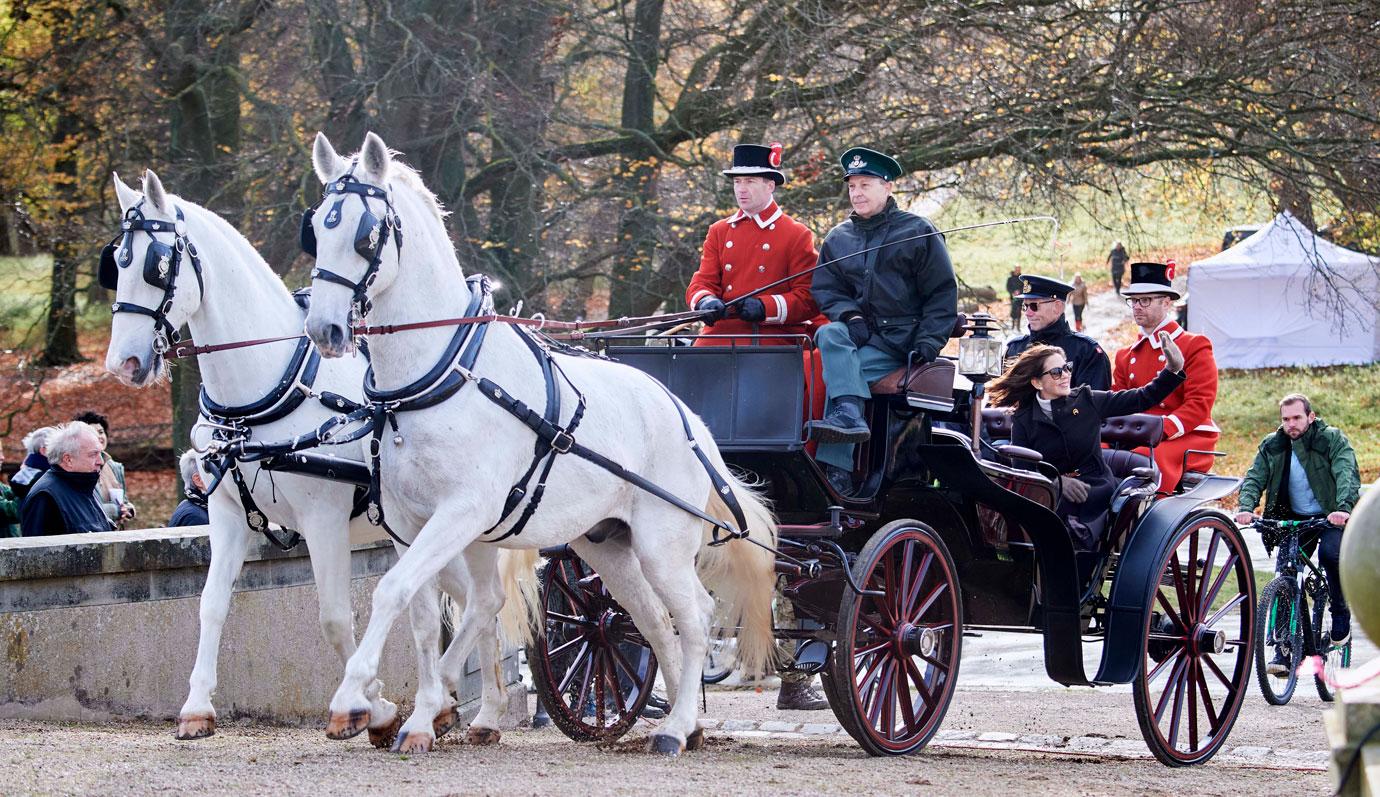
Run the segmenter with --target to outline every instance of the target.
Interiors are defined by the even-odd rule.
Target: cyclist
[[[1332,621],[1330,637],[1336,649],[1350,641],[1350,612],[1342,593],[1338,567],[1342,531],[1359,496],[1360,477],[1354,450],[1345,435],[1316,416],[1306,395],[1295,393],[1284,396],[1279,402],[1281,427],[1262,440],[1254,461],[1240,489],[1236,523],[1244,525],[1255,520],[1254,511],[1263,494],[1265,498],[1264,515],[1272,519],[1299,520],[1325,517],[1334,528],[1326,529],[1304,546],[1310,554],[1316,542],[1319,561],[1327,577]],[[1266,666],[1270,674],[1283,674],[1288,666],[1276,652],[1276,660]]]

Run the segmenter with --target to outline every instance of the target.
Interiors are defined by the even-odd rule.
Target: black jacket
[[[941,234],[887,246],[866,254],[848,255],[885,243],[936,231],[932,224],[922,217],[900,210],[890,197],[884,210],[866,220],[855,213],[828,233],[820,249],[820,263],[841,259],[814,272],[811,291],[823,314],[831,321],[841,321],[846,314],[861,313],[874,333],[869,342],[903,359],[913,350],[927,361],[935,360],[952,333],[957,314],[957,281]]]
[[[1012,444],[1036,450],[1063,475],[1073,475],[1090,486],[1089,496],[1081,507],[1060,505],[1060,514],[1076,514],[1086,523],[1092,523],[1106,511],[1116,486],[1111,472],[1104,462],[1100,445],[1100,429],[1103,418],[1137,413],[1156,405],[1167,397],[1186,380],[1183,374],[1162,370],[1146,387],[1117,391],[1093,390],[1086,386],[1075,387],[1067,397],[1051,402],[1052,419],[1046,418],[1033,398],[1017,409],[1012,418]]]
[[[1061,317],[1045,328],[1013,339],[1007,343],[1006,356],[1008,363],[1036,343],[1057,346],[1064,350],[1066,358],[1074,367],[1072,382],[1073,386],[1086,385],[1094,390],[1104,391],[1109,389],[1111,384],[1111,363],[1108,356],[1095,339],[1084,334],[1075,332],[1070,328],[1066,318]]]
[[[188,490],[185,499],[179,503],[169,521],[169,527],[177,527],[209,524],[207,505],[207,497],[198,491]]]
[[[104,531],[112,530],[113,526],[104,513],[94,493],[99,473],[70,473],[55,464],[35,482],[24,500],[21,511],[21,526],[24,537]]]

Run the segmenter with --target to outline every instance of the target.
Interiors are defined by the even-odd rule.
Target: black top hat
[[[1033,275],[1022,275],[1022,285],[1021,292],[1012,297],[1016,299],[1065,299],[1073,289],[1072,285],[1063,282],[1052,278]]]
[[[769,146],[757,144],[740,144],[735,146],[733,152],[732,167],[721,172],[726,176],[770,176],[778,186],[785,182],[785,176],[779,169],[781,162],[782,144],[774,142]]]
[[[1175,268],[1172,261],[1168,263],[1139,262],[1130,264],[1131,283],[1121,291],[1124,296],[1135,295],[1168,295],[1177,300],[1182,294],[1171,285]]]

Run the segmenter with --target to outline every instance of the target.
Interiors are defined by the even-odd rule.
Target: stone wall
[[[0,541],[0,716],[96,721],[114,718],[175,718],[186,694],[199,634],[199,597],[211,551],[204,526],[175,529],[153,529]],[[321,724],[344,667],[321,634],[306,544],[284,553],[263,540],[252,548],[237,583],[221,642],[215,704],[221,720],[246,718],[273,723]],[[404,614],[389,636],[380,669],[387,698],[409,706],[417,684],[411,629]],[[352,552],[352,603],[357,634],[363,632],[375,583],[396,558],[390,543],[378,541],[355,545]],[[459,697],[471,714],[476,710],[480,682],[472,659]],[[511,650],[504,663],[505,681],[518,681],[516,655]],[[519,684],[509,690],[515,706],[525,706],[524,688]]]

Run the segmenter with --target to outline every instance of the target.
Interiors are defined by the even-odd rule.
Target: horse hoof
[[[702,749],[705,744],[705,737],[703,729],[698,728],[687,737],[686,744],[686,750],[691,751]]]
[[[365,731],[368,725],[371,712],[367,709],[357,709],[344,713],[331,712],[326,729],[326,736],[331,739],[342,740],[351,738]]]
[[[465,740],[466,744],[483,746],[496,744],[500,741],[501,733],[498,729],[471,726],[467,731]]]
[[[459,720],[457,707],[452,707],[439,712],[433,719],[433,728],[434,736],[439,739],[455,727]]]
[[[373,747],[380,749],[389,749],[396,738],[402,724],[401,715],[396,713],[391,723],[379,728],[368,727],[369,741]]]
[[[193,740],[212,736],[215,732],[215,715],[193,715],[185,717],[180,717],[175,736],[177,740]]]
[[[431,752],[435,738],[412,732],[404,732],[399,734],[391,749],[393,753],[410,754],[418,754]]]
[[[673,736],[660,734],[655,734],[651,736],[650,747],[651,752],[671,757],[678,757],[685,748],[683,744]]]

